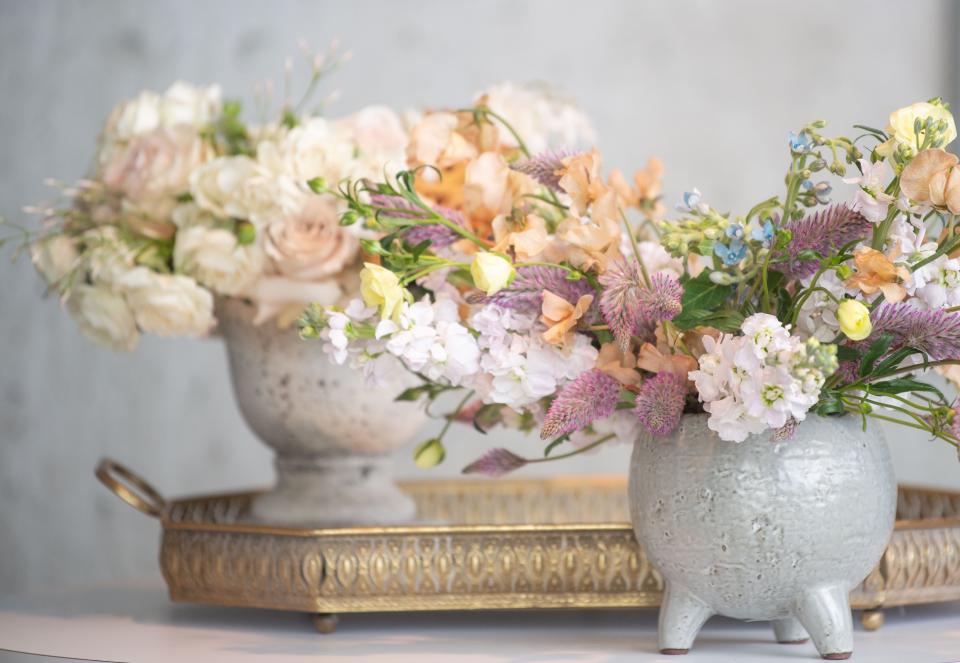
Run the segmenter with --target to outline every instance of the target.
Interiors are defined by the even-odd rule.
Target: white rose
[[[194,170],[190,177],[190,191],[195,201],[200,207],[218,217],[247,219],[257,225],[261,225],[276,217],[300,208],[305,194],[288,181],[276,177],[258,162],[246,156],[233,156],[214,159]]]
[[[351,164],[355,157],[353,144],[347,127],[335,125],[322,118],[305,118],[301,124],[279,137],[276,141],[266,141],[258,145],[257,154],[259,162],[277,176],[286,176],[303,189],[307,181],[318,177],[324,179],[331,187],[350,174]]]
[[[95,285],[101,285],[112,286],[134,267],[134,253],[126,243],[120,238],[120,234],[117,228],[112,226],[105,226],[89,230],[81,236],[81,240],[91,279]]]
[[[106,151],[102,155],[101,179],[108,189],[120,195],[128,212],[139,212],[152,219],[159,220],[167,219],[176,203],[176,197],[189,189],[190,177],[195,169],[213,156],[213,149],[193,131],[185,128],[169,129],[160,128],[140,135],[125,144]]]
[[[176,236],[173,254],[174,269],[192,277],[205,286],[220,294],[227,295],[239,294],[259,277],[264,263],[262,250],[257,244],[241,245],[234,233],[226,229],[199,225],[179,230]]]
[[[150,90],[140,92],[137,97],[119,104],[110,114],[103,131],[103,141],[107,144],[128,141],[139,135],[153,131],[158,128],[171,128],[181,126],[189,126],[195,130],[213,121],[221,110],[221,95],[219,86],[200,87],[177,81],[162,96]]]
[[[68,310],[84,334],[95,342],[115,350],[132,351],[137,345],[139,334],[131,310],[123,296],[107,288],[82,284],[71,289],[67,304]]]
[[[276,272],[297,280],[316,281],[339,273],[357,256],[359,249],[359,240],[350,230],[339,225],[338,212],[332,200],[312,195],[297,213],[275,220],[267,225],[264,234],[264,248]]]
[[[32,261],[36,269],[42,276],[48,285],[60,288],[62,284],[60,282],[74,270],[79,260],[79,254],[76,241],[72,238],[62,234],[44,237],[30,245],[30,252]]]
[[[118,282],[117,286],[125,292],[137,324],[141,330],[163,336],[202,336],[207,334],[214,324],[213,309],[213,296],[209,291],[201,287],[191,278],[181,275],[160,274],[143,267],[138,267],[126,273]]]
[[[535,154],[548,149],[584,147],[596,142],[595,132],[588,118],[575,104],[546,89],[505,82],[494,86],[477,95],[476,104],[484,104],[507,121],[524,141],[530,151]],[[510,131],[500,123],[493,121],[498,126],[500,139],[505,146],[517,147],[518,143]]]
[[[213,122],[221,111],[221,88],[217,85],[203,87],[179,81],[171,85],[160,100],[159,109],[159,122],[164,127],[187,126],[198,129]]]
[[[154,91],[143,91],[133,99],[122,103],[115,107],[108,118],[103,131],[103,139],[108,142],[129,140],[137,135],[154,130],[160,126],[160,96]]]

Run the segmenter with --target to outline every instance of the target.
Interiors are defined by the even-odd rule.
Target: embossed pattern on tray
[[[192,498],[175,501],[164,522],[160,564],[174,600],[328,613],[344,612],[579,607],[650,607],[659,605],[663,583],[635,541],[628,520],[625,479],[615,478],[482,481],[430,481],[404,484],[419,506],[420,522],[412,526],[318,530],[274,527],[246,521],[253,493]],[[960,494],[900,487],[897,528],[879,565],[851,594],[853,607],[866,608],[960,599]]]

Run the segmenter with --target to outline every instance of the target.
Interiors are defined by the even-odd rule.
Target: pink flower
[[[620,386],[616,379],[599,370],[592,370],[584,373],[568,384],[552,402],[542,426],[540,435],[542,439],[568,434],[585,427],[596,419],[609,416],[614,413],[619,398]]]
[[[672,432],[678,425],[683,412],[687,390],[685,377],[671,372],[661,372],[643,383],[635,400],[634,414],[642,426],[652,435],[661,436]]]
[[[303,207],[293,215],[276,219],[267,224],[265,231],[264,249],[277,273],[301,281],[317,281],[340,273],[358,254],[359,242],[355,235],[339,225],[337,211],[331,201],[317,196],[310,196]]]

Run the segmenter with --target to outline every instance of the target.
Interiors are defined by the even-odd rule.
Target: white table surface
[[[651,610],[563,611],[344,615],[335,634],[318,635],[305,614],[170,603],[163,586],[149,581],[119,585],[64,590],[0,599],[0,663],[40,663],[33,657],[8,652],[21,652],[86,660],[173,663],[191,661],[304,663],[310,660],[438,663],[537,662],[726,663],[819,660],[812,645],[777,645],[768,624],[713,618],[705,627],[691,653],[684,658],[656,653],[656,612]],[[887,610],[886,626],[875,632],[856,631],[854,660],[873,663],[941,663],[960,660],[960,603]]]

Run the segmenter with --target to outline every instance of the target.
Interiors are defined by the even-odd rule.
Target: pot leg
[[[832,585],[809,590],[801,596],[796,605],[796,617],[809,634],[821,656],[828,660],[845,660],[851,656],[853,647],[852,615],[849,604],[848,591],[844,586]]]
[[[684,587],[667,581],[659,616],[658,633],[660,653],[670,655],[679,655],[687,653],[704,623],[715,612],[705,602]]]
[[[786,618],[772,621],[775,636],[778,643],[783,644],[801,644],[806,642],[809,638],[801,623],[796,618]]]

